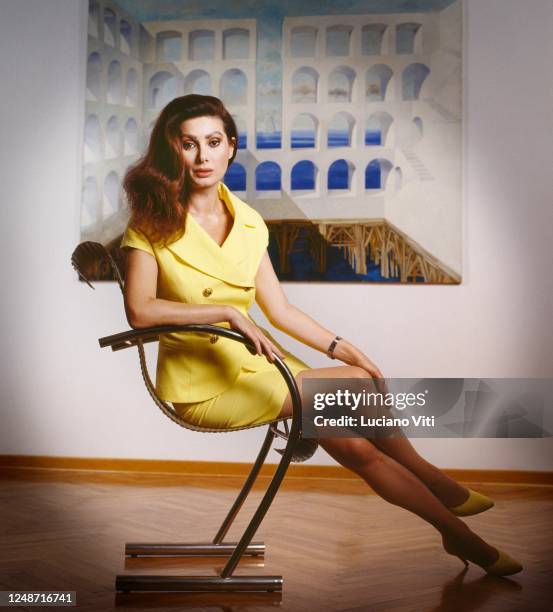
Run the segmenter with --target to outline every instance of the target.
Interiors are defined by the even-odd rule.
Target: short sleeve
[[[261,228],[260,237],[261,248],[263,252],[268,246],[269,244],[269,231],[267,226],[264,220],[260,214],[260,230]]]
[[[149,253],[153,256],[155,256],[153,247],[147,237],[141,232],[128,225],[122,239],[121,248],[130,247],[139,249]]]
[[[256,233],[255,248],[252,252],[252,262],[253,276],[255,277],[260,264],[269,244],[269,230],[262,216],[258,214],[256,221]]]

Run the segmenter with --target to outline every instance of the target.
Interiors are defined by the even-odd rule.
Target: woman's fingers
[[[282,359],[285,359],[286,356],[285,355],[281,350],[272,343],[271,342],[272,351]]]
[[[265,336],[264,339],[265,354],[268,360],[272,363],[274,362],[274,358],[273,353],[278,354],[278,352],[276,348]]]
[[[261,339],[265,354],[269,362],[274,363],[274,354],[280,358],[284,360],[285,356],[281,350],[274,345],[274,343],[269,340],[265,335],[261,333]]]
[[[248,322],[243,329],[238,329],[250,339],[255,348],[257,355],[265,355],[270,362],[274,362],[273,352],[283,360],[285,357],[284,353],[255,326]]]
[[[262,349],[260,341],[258,337],[254,334],[253,333],[250,337],[252,340],[256,350],[256,354],[261,355],[262,353]]]

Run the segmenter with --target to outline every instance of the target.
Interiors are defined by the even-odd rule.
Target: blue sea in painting
[[[258,132],[256,135],[256,147],[259,149],[280,149],[282,145],[281,132]]]
[[[246,171],[244,167],[240,164],[236,162],[233,162],[226,172],[224,176],[223,181],[231,191],[246,191]]]
[[[349,189],[349,170],[347,162],[344,160],[337,160],[331,164],[328,172],[327,189]]]
[[[261,191],[266,191],[281,190],[281,170],[279,165],[275,162],[266,161],[257,166],[255,174],[256,180],[256,190]]]
[[[291,174],[291,186],[292,190],[315,190],[315,167],[312,161],[303,160],[293,166]]]
[[[381,184],[381,172],[380,163],[375,160],[368,164],[365,170],[365,189],[380,189],[382,185]]]
[[[312,130],[292,130],[291,135],[291,149],[300,148],[315,148],[315,132]]]
[[[293,246],[294,250],[289,256],[290,272],[284,274],[280,273],[278,245],[271,234],[268,250],[271,260],[280,280],[287,281],[330,281],[371,282],[394,283],[400,282],[400,276],[387,278],[382,277],[380,273],[380,265],[371,260],[370,250],[367,256],[367,274],[356,274],[338,247],[327,247],[327,270],[322,273],[317,273],[315,262],[310,252],[309,243],[306,236],[306,231],[302,229]],[[423,277],[418,277],[416,282],[423,282]]]
[[[348,130],[336,130],[330,129],[328,132],[328,138],[327,147],[333,147],[350,146],[350,135]]]
[[[382,145],[381,136],[381,130],[371,130],[367,129],[365,132],[365,138],[364,145]]]

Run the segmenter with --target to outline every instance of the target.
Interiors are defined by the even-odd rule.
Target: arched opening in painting
[[[386,97],[389,82],[393,73],[389,67],[383,64],[377,64],[368,69],[366,75],[366,86],[365,95],[366,101],[384,101]]]
[[[411,54],[416,53],[418,49],[417,38],[421,29],[421,23],[403,23],[396,26],[396,50],[397,54]]]
[[[419,98],[421,89],[431,70],[426,65],[419,63],[414,63],[405,68],[402,74],[402,90],[403,100],[418,100]]]
[[[161,71],[156,73],[150,78],[148,91],[149,93],[149,107],[152,109],[162,108],[177,95],[177,84],[176,77],[167,71]]]
[[[104,183],[104,196],[103,219],[106,219],[117,212],[120,207],[119,197],[120,191],[120,183],[118,175],[114,170],[106,176]]]
[[[317,29],[311,26],[299,26],[292,28],[291,32],[290,45],[291,57],[315,57],[316,53]]]
[[[334,192],[341,193],[345,190],[349,190],[351,187],[354,168],[353,164],[349,161],[344,159],[340,159],[335,161],[329,166],[327,182],[327,188],[330,195]]]
[[[354,70],[346,66],[339,66],[330,73],[328,83],[328,98],[329,102],[351,102],[354,83],[356,77]]]
[[[422,119],[418,116],[413,118],[413,123],[416,129],[417,138],[416,138],[415,142],[416,142],[422,138],[424,134],[423,123]]]
[[[327,142],[327,148],[337,147],[352,146],[354,126],[355,126],[355,120],[353,116],[346,112],[341,112],[334,115],[328,125]]]
[[[99,53],[94,52],[89,55],[87,63],[87,87],[86,96],[88,100],[100,101],[102,88],[101,85],[102,62]]]
[[[352,26],[339,24],[331,26],[326,29],[326,56],[346,56],[350,55],[350,44],[351,34],[353,29]]]
[[[301,113],[295,117],[291,125],[290,140],[291,149],[316,148],[317,144],[318,121],[316,117],[307,113]]]
[[[98,37],[99,27],[99,10],[98,3],[94,0],[89,1],[88,24],[88,34],[94,37]]]
[[[138,153],[138,126],[137,121],[133,118],[129,118],[125,124],[124,133],[124,155],[134,155]]]
[[[247,59],[249,56],[249,31],[244,28],[231,28],[223,32],[223,59]]]
[[[235,68],[227,70],[221,77],[220,86],[220,97],[226,105],[247,105],[247,77],[243,71]]]
[[[313,161],[307,160],[301,160],[292,167],[291,174],[291,189],[294,193],[294,195],[301,195],[305,193],[311,193],[316,190],[316,183],[317,169]]]
[[[403,175],[402,171],[400,167],[395,167],[393,173],[393,188],[394,192],[396,192],[400,191],[403,185]]]
[[[101,160],[102,155],[102,147],[101,126],[98,118],[95,114],[91,114],[86,118],[85,125],[85,139],[84,159],[85,163]]]
[[[256,169],[255,174],[256,191],[263,195],[269,195],[276,192],[280,193],[281,185],[281,169],[278,163],[270,161],[266,161],[259,164]]]
[[[391,125],[393,121],[392,117],[387,113],[383,111],[380,111],[373,113],[367,118],[365,126],[364,144],[367,146],[385,146],[387,137]]]
[[[117,116],[111,116],[108,121],[106,127],[106,158],[111,159],[119,157],[121,154],[121,136]]]
[[[115,12],[109,8],[104,8],[104,15],[103,19],[104,31],[104,42],[111,46],[115,46],[116,34],[116,26],[117,20]]]
[[[379,158],[371,161],[367,165],[365,169],[365,189],[374,191],[377,190],[382,190],[386,188],[388,176],[393,167],[392,163],[386,159]]]
[[[245,167],[238,162],[234,161],[227,170],[224,176],[223,183],[232,191],[241,192],[245,192],[247,187],[246,179],[247,179]]]
[[[121,65],[119,61],[115,60],[110,63],[108,70],[107,93],[107,102],[111,104],[122,104],[122,76]]]
[[[158,62],[180,62],[182,59],[182,34],[177,31],[162,31],[157,34],[156,39],[156,54]]]
[[[214,43],[215,39],[214,32],[210,30],[200,29],[202,30],[195,30],[189,33],[189,60],[207,60],[214,59]]]
[[[132,39],[132,28],[128,21],[122,19],[120,22],[119,32],[120,30],[120,50],[124,53],[130,55],[131,51]]]
[[[203,95],[211,95],[212,88],[211,83],[211,76],[206,71],[199,69],[190,72],[184,79],[184,93],[185,95],[193,93]]]
[[[300,68],[293,74],[292,81],[292,103],[313,103],[317,102],[317,92],[319,76],[318,72],[312,68],[304,66]]]
[[[370,24],[363,26],[361,34],[361,49],[362,55],[381,55],[383,52],[383,44],[384,34],[386,31],[388,26],[384,24]]]
[[[138,106],[138,77],[137,72],[134,68],[130,68],[127,73],[126,86],[126,104],[129,106]]]

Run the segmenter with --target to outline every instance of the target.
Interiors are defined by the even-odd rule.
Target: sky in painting
[[[113,0],[139,22],[174,20],[196,20],[253,18],[257,20],[256,112],[256,130],[263,132],[274,130],[280,131],[282,106],[282,23],[285,16],[404,13],[441,11],[457,0],[300,0],[232,0]]]

